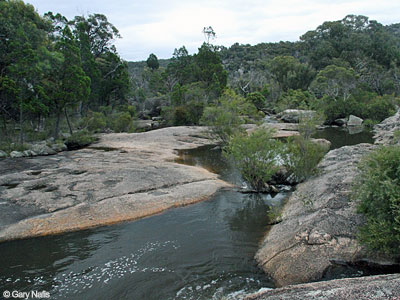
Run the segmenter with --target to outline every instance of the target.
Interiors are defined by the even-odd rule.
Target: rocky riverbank
[[[282,222],[274,226],[265,237],[259,250],[256,255],[256,259],[265,272],[272,277],[278,286],[284,286],[315,281],[330,277],[331,273],[342,266],[351,266],[364,265],[386,268],[390,265],[392,270],[400,270],[399,261],[383,257],[379,257],[368,252],[356,241],[357,229],[364,221],[361,215],[356,213],[355,204],[349,198],[353,180],[358,171],[357,164],[363,156],[377,146],[369,144],[361,144],[353,146],[346,146],[329,152],[318,166],[318,175],[297,186],[296,190],[289,198],[281,216]],[[311,294],[328,299],[346,298],[346,291],[353,290],[353,295],[348,299],[362,299],[357,297],[358,288],[354,286],[348,289],[343,285],[343,293],[326,293],[337,297],[324,297],[322,292],[315,293],[319,287],[330,285],[322,282],[313,284],[290,287],[285,290],[280,288],[275,292],[267,293],[261,297],[255,296],[249,299],[314,299]],[[386,144],[393,141],[393,132],[400,127],[400,110],[396,115],[386,120],[375,128],[377,143]],[[377,280],[375,285],[373,278],[348,279],[348,282],[356,282],[360,286],[371,282],[371,286],[380,285],[385,288],[394,285],[400,291],[400,280],[397,274],[391,282],[386,280],[384,276]],[[298,295],[293,298],[293,291],[299,291]],[[380,297],[366,299],[387,299]],[[286,294],[280,291],[292,291]],[[345,283],[339,281],[339,285]]]
[[[336,300],[340,299],[353,300],[377,300],[400,299],[400,274],[393,274],[389,275],[385,275],[365,277],[355,278],[349,278],[305,284],[293,285],[282,288],[263,291],[247,297],[245,300],[322,300]]]
[[[217,175],[198,167],[182,165],[174,162],[177,149],[188,149],[212,143],[205,136],[201,127],[172,127],[144,133],[122,134],[105,134],[101,136],[99,142],[88,148],[75,151],[66,151],[50,156],[40,156],[29,158],[7,158],[0,161],[0,241],[55,234],[136,219],[157,213],[173,207],[190,204],[208,198],[218,190],[229,185],[218,179]]]

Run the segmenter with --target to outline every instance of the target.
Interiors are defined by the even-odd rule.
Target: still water
[[[232,190],[222,190],[207,201],[192,205],[167,211],[162,214],[123,224],[56,236],[0,243],[0,290],[17,290],[21,292],[28,292],[34,290],[51,292],[51,299],[155,299],[237,299],[240,294],[273,287],[272,281],[257,267],[254,256],[259,244],[269,227],[268,212],[281,206],[288,194],[281,193],[274,196],[263,194],[242,194]],[[194,165],[200,165],[221,175],[223,179],[239,185],[242,184],[240,177],[228,162],[221,157],[221,152],[210,147],[181,152],[181,158],[178,162]],[[335,141],[336,130],[330,132],[325,130],[316,135],[330,139],[334,148],[342,141]],[[346,135],[344,143],[351,144],[355,137]],[[360,142],[368,142],[370,137],[363,136]],[[343,140],[343,131],[337,136]]]
[[[213,196],[210,200],[189,206],[170,210],[162,214],[123,224],[56,236],[9,242],[0,244],[0,286],[2,290],[16,290],[21,291],[42,290],[49,291],[53,299],[220,299],[224,296],[245,292],[255,291],[263,287],[274,287],[268,278],[257,266],[253,258],[259,243],[268,228],[268,213],[272,207],[280,206],[286,194],[279,194],[274,197],[269,195],[241,194],[232,190],[223,190]],[[181,162],[192,164],[199,164],[222,174],[223,178],[232,182],[240,182],[240,178],[221,156],[220,152],[209,148],[183,152]]]

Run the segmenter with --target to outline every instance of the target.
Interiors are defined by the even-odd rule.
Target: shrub
[[[224,93],[218,100],[217,104],[212,106],[206,107],[200,120],[200,123],[211,127],[211,135],[215,138],[219,140],[219,142],[225,145],[228,143],[230,137],[236,132],[243,131],[239,126],[251,119],[259,119],[260,117],[256,108],[253,104],[247,101],[242,97],[237,95],[231,90],[227,89]]]
[[[288,90],[288,91],[281,95],[281,96],[275,105],[274,111],[279,112],[283,111],[287,109],[301,109],[305,110],[310,109],[311,104],[314,100],[315,101],[314,97],[311,93],[307,91],[297,90]]]
[[[246,96],[246,100],[253,104],[258,110],[261,110],[266,107],[265,106],[266,102],[266,98],[259,92],[252,92],[254,93],[250,93]]]
[[[307,139],[302,136],[293,136],[288,139],[287,147],[288,147],[287,155],[285,157],[285,164],[289,170],[290,173],[294,176],[296,181],[300,182],[308,178],[314,174],[315,168],[320,161],[323,157],[325,153],[324,147]]]
[[[66,139],[65,144],[68,148],[68,150],[74,150],[82,148],[87,146],[96,141],[96,138],[91,135],[88,131],[84,130],[78,132],[76,132]]]
[[[323,124],[325,120],[325,116],[321,113],[318,112],[314,114],[301,114],[299,118],[298,130],[299,130],[300,135],[304,137],[305,139],[309,139],[316,131],[318,126],[322,125]]]
[[[366,224],[360,228],[359,236],[360,242],[366,245],[369,250],[391,255],[399,255],[400,243],[400,146],[386,146],[374,151],[364,158],[359,165],[360,172],[355,181],[353,192],[353,197],[358,203],[358,212],[363,214],[366,218]]]
[[[111,129],[115,132],[129,132],[133,131],[133,120],[129,112],[127,111],[123,111],[125,112],[120,112],[112,115],[110,124]]]
[[[178,106],[174,108],[173,113],[173,124],[174,126],[178,126],[189,125],[190,123],[190,114],[188,110],[187,106]]]
[[[233,158],[235,164],[239,170],[244,180],[254,189],[258,191],[262,191],[265,190],[266,183],[270,181],[272,177],[280,168],[279,157],[285,150],[283,143],[276,139],[272,139],[272,131],[263,129],[259,129],[248,136],[247,134],[236,134],[232,136],[227,146],[224,150],[224,154]]]
[[[105,115],[101,112],[90,112],[88,116],[83,121],[84,124],[86,124],[86,127],[89,131],[94,132],[103,132],[105,129],[107,125],[107,120]]]

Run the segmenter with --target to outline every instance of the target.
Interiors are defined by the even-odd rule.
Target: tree
[[[272,139],[274,133],[263,128],[251,133],[248,137],[247,133],[233,135],[224,151],[226,155],[232,157],[243,178],[251,187],[257,191],[269,191],[267,183],[271,180],[273,175],[279,170],[280,166],[277,159],[285,150],[283,143],[276,139]]]
[[[22,1],[0,1],[0,35],[1,39],[0,48],[0,94],[2,101],[1,110],[0,114],[5,118],[12,118],[19,121],[20,141],[22,144],[24,140],[24,133],[23,124],[26,118],[25,113],[39,114],[47,112],[47,107],[45,101],[46,95],[42,85],[43,71],[45,66],[42,62],[48,53],[47,49],[48,43],[47,35],[50,25],[38,15],[33,6]]]
[[[206,27],[204,27],[202,32],[203,32],[204,35],[206,40],[207,45],[211,44],[209,43],[210,39],[215,39],[216,35],[216,34],[212,27],[210,26]]]
[[[311,85],[310,88],[317,96],[321,97],[327,95],[333,99],[337,100],[340,96],[345,102],[349,98],[352,92],[356,88],[357,80],[357,75],[353,69],[347,69],[343,67],[332,65],[327,66],[327,67],[320,71]]]
[[[78,42],[83,69],[91,80],[91,91],[88,103],[89,107],[96,108],[102,105],[108,105],[117,99],[116,94],[121,101],[126,100],[126,94],[129,90],[129,78],[127,69],[127,65],[119,56],[113,43],[114,39],[121,37],[116,27],[111,24],[103,14],[92,14],[86,18],[82,16],[76,16],[72,22],[74,36]]]
[[[159,64],[157,56],[155,54],[151,53],[146,61],[147,66],[154,71],[155,70],[159,68]]]
[[[221,95],[227,83],[227,72],[223,68],[221,61],[215,48],[204,43],[199,49],[198,53],[194,57],[195,68],[194,72],[195,80],[205,82],[209,88],[215,92],[217,96]]]
[[[301,64],[298,60],[291,56],[277,56],[269,62],[268,66],[269,70],[272,74],[282,90],[285,92],[291,89],[299,89],[306,90],[313,79],[315,75],[315,71],[307,64]]]
[[[72,135],[72,129],[68,120],[67,107],[75,107],[80,101],[84,101],[88,98],[90,91],[90,79],[84,72],[81,65],[80,52],[72,33],[67,24],[60,33],[60,37],[55,46],[58,55],[54,55],[51,62],[52,64],[49,74],[47,87],[51,101],[52,108],[56,117],[56,124],[54,130],[54,138],[58,138],[61,115],[64,112],[67,119],[70,131]]]

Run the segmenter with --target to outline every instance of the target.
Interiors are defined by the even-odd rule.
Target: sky
[[[198,49],[205,40],[202,29],[211,25],[216,33],[216,39],[211,43],[228,47],[235,43],[254,45],[263,42],[297,41],[302,34],[315,29],[325,21],[333,21],[343,19],[347,14],[364,15],[385,25],[400,23],[400,1],[396,0],[263,0],[183,0],[67,0],[25,0],[25,2],[32,4],[41,15],[49,11],[60,13],[70,19],[77,15],[87,15],[95,13],[100,13],[106,15],[109,22],[116,26],[123,38],[114,41],[118,52],[122,58],[128,61],[146,60],[152,52],[159,58],[170,58],[175,48],[179,48],[184,45],[191,54],[196,53]]]

